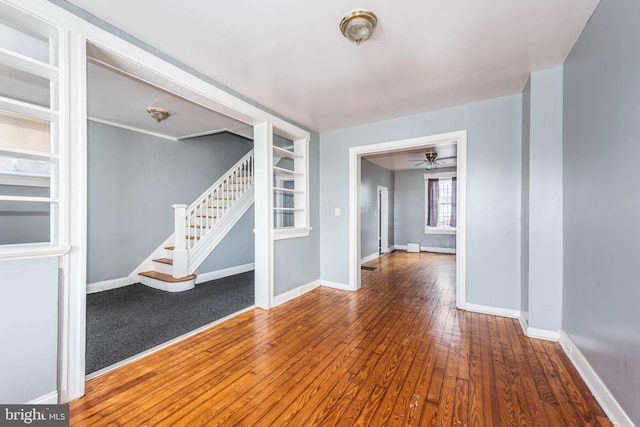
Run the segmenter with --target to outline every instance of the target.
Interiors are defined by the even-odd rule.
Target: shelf
[[[0,245],[0,260],[9,260],[26,259],[44,257],[51,257],[62,256],[70,251],[70,246],[64,246],[51,243],[34,243],[30,244]]]
[[[51,80],[55,80],[58,75],[58,69],[55,67],[43,62],[31,58],[11,51],[4,48],[0,47],[0,63],[27,73]]]
[[[273,190],[276,191],[294,194],[300,194],[305,193],[301,190],[288,189],[286,188],[274,187]]]
[[[280,154],[282,157],[286,157],[290,158],[295,159],[303,158],[303,156],[290,151],[273,145],[273,149],[274,153]]]
[[[301,208],[291,208],[273,207],[274,211],[289,212],[303,211],[303,209]]]
[[[286,169],[275,166],[273,166],[273,172],[276,174],[282,175],[297,176],[302,175],[302,173],[293,171],[293,170]]]
[[[0,196],[0,201],[7,201],[24,202],[28,202],[51,203],[57,203],[58,201],[57,199],[48,197],[38,197],[16,196]]]
[[[55,120],[58,116],[57,112],[48,108],[37,105],[0,96],[0,110],[10,111],[14,113],[49,121]]]
[[[41,152],[29,150],[15,149],[14,148],[0,147],[0,156],[6,156],[15,157],[23,159],[40,160],[58,160],[60,155],[54,154]]]

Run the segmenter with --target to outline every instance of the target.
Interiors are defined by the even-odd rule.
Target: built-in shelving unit
[[[308,196],[307,173],[307,140],[294,140],[274,134],[273,153],[274,162],[272,167],[273,177],[273,200],[274,222],[274,234],[276,238],[296,237],[308,234]],[[300,230],[297,234],[290,231]]]
[[[49,204],[50,236],[41,243],[57,243],[58,239],[58,173],[60,168],[59,141],[59,104],[61,71],[58,66],[61,53],[59,45],[59,30],[46,22],[2,3],[0,11],[3,18],[0,22],[0,133],[0,180],[0,203],[5,210],[19,212],[32,210],[42,213],[42,204]],[[9,243],[0,241],[0,246]],[[28,242],[9,242],[14,243],[32,243]],[[50,186],[48,190],[41,187]]]

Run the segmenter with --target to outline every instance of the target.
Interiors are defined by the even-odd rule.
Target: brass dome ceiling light
[[[161,108],[155,107],[148,107],[146,110],[151,117],[159,123],[164,120],[168,118],[171,114],[168,111]]]
[[[371,10],[361,9],[354,9],[343,16],[340,23],[340,29],[343,35],[348,39],[354,42],[358,45],[363,42],[369,39],[377,25],[377,17]]]

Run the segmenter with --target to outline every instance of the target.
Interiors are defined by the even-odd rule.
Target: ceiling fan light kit
[[[339,26],[343,35],[348,39],[359,45],[370,38],[377,25],[377,17],[373,11],[365,9],[355,9],[343,15]]]
[[[447,157],[439,158],[437,152],[425,152],[425,159],[421,160],[410,160],[408,161],[418,162],[413,165],[415,167],[425,165],[426,170],[431,171],[437,169],[442,164],[442,160],[446,160],[456,158],[456,156]]]

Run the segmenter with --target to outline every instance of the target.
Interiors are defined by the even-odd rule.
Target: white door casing
[[[361,284],[361,273],[360,269],[361,249],[360,235],[361,227],[359,210],[360,202],[361,158],[366,155],[383,153],[407,149],[422,148],[455,142],[457,146],[457,213],[456,254],[456,306],[461,309],[466,309],[466,229],[467,147],[467,130],[401,140],[351,147],[349,151],[349,289],[355,291],[359,289]]]

